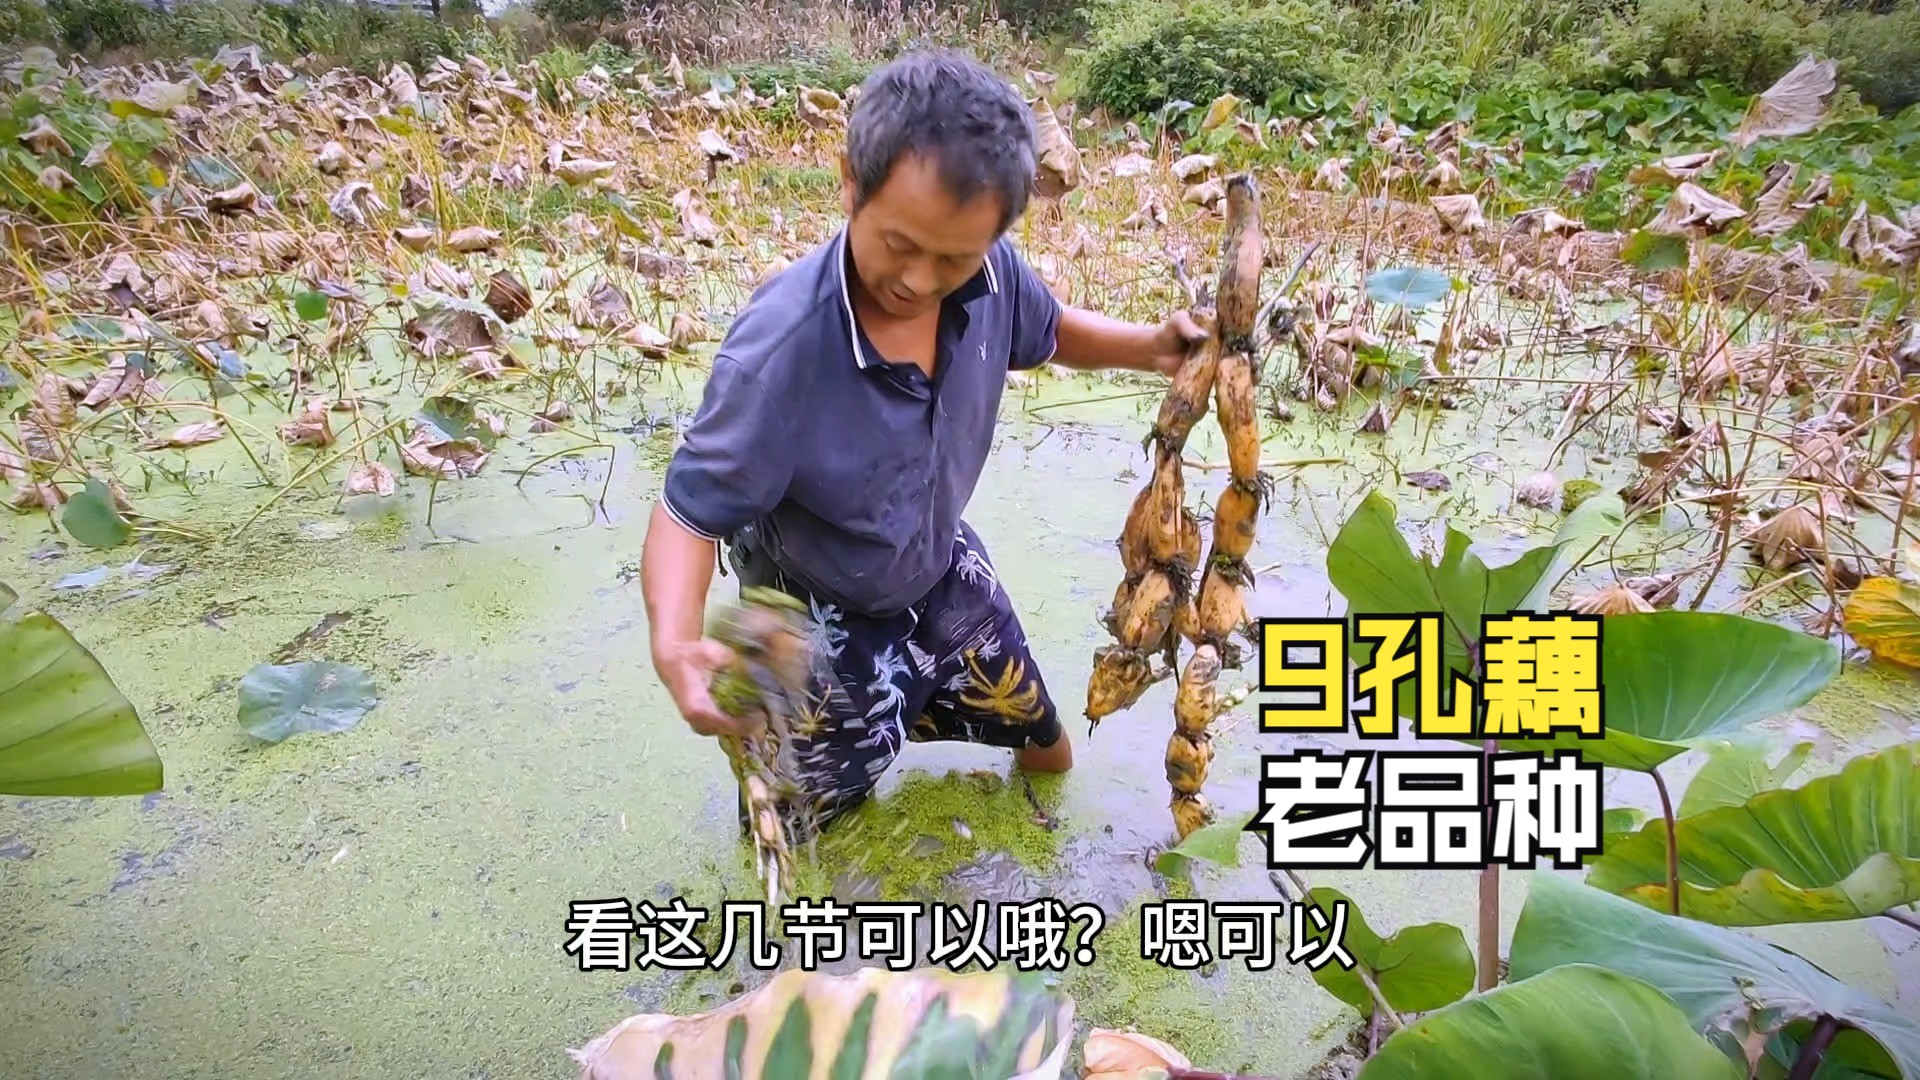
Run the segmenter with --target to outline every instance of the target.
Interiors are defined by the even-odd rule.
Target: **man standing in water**
[[[645,540],[642,578],[655,666],[687,724],[705,735],[738,733],[738,724],[715,707],[707,683],[730,653],[704,635],[705,604],[722,541],[743,586],[771,585],[805,600],[815,620],[816,692],[826,704],[796,747],[803,783],[822,823],[863,801],[906,741],[964,741],[1010,748],[1024,770],[1063,771],[1072,766],[1070,745],[1011,603],[979,539],[961,518],[989,453],[1006,374],[1051,362],[1072,368],[1175,372],[1203,330],[1183,311],[1159,325],[1138,325],[1062,306],[1004,237],[1025,209],[1035,176],[1035,131],[1028,107],[1007,83],[975,62],[952,54],[922,53],[896,60],[867,80],[850,119],[841,169],[845,229],[757,289],[718,349],[701,405],[672,461]]]

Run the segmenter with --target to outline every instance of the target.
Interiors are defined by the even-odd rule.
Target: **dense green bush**
[[[1062,35],[1072,38],[1081,36],[1087,29],[1081,10],[1073,0],[997,0],[995,5],[999,16],[1014,26],[1023,28],[1037,35]]]
[[[1866,101],[1890,114],[1920,101],[1920,0],[1257,0],[1251,7],[1231,0],[1091,0],[1079,17],[1093,29],[1077,70],[1083,99],[1120,113],[1143,116],[1176,99],[1202,104],[1227,91],[1261,104],[1284,90],[1328,91],[1415,104],[1417,114],[1439,114],[1451,99],[1492,91],[1522,94],[1563,89],[1695,92],[1704,83],[1757,94],[1810,53],[1839,60],[1842,79]]]
[[[1436,64],[1467,72],[1467,80],[1482,90],[1555,42],[1592,25],[1606,14],[1595,0],[1362,0],[1343,6],[1340,32],[1347,49],[1367,59],[1366,72],[1381,88],[1399,88],[1407,74]]]
[[[1547,51],[1547,68],[1565,85],[1603,90],[1672,88],[1686,90],[1704,82],[1723,84],[1747,92],[1761,92],[1808,53],[1832,57],[1840,63],[1841,77],[1867,101],[1890,113],[1920,101],[1920,0],[1829,0],[1825,4],[1793,0],[1638,0],[1602,15],[1585,30],[1554,43]]]
[[[211,56],[227,45],[259,45],[263,50],[276,55],[285,55],[292,51],[278,24],[264,16],[257,5],[247,0],[193,0],[193,2],[173,4],[169,19],[156,31],[164,33],[165,40],[149,42],[162,50],[193,56]]]
[[[561,25],[580,24],[597,24],[605,20],[618,20],[627,16],[631,5],[625,0],[532,0],[531,10],[553,23]]]
[[[9,42],[58,45],[90,57],[112,52],[133,52],[137,58],[165,59],[212,56],[225,46],[257,45],[272,55],[288,59],[312,55],[325,62],[377,73],[400,61],[420,67],[443,55],[460,55],[462,30],[478,16],[470,4],[443,3],[441,19],[407,9],[368,6],[329,0],[298,0],[292,3],[262,0],[187,0],[170,4],[164,13],[133,0],[47,0],[43,9],[33,0],[0,0],[0,32]]]
[[[55,40],[59,31],[42,0],[0,0],[0,41],[19,44],[43,43]]]
[[[1152,112],[1168,102],[1182,100],[1203,104],[1226,92],[1261,105],[1284,91],[1318,92],[1342,77],[1348,54],[1340,47],[1334,13],[1303,0],[1279,0],[1248,6],[1214,0],[1180,3],[1173,0],[1118,0],[1090,11],[1090,20],[1096,27],[1093,44],[1085,59],[1083,97],[1118,114],[1137,115]]]
[[[1850,10],[1834,18],[1829,45],[1834,55],[1842,58],[1842,76],[1859,91],[1864,100],[1890,113],[1920,102],[1920,0],[1908,0],[1902,7],[1883,13]]]
[[[47,12],[58,31],[60,42],[75,51],[88,52],[138,47],[147,43],[159,29],[162,17],[136,0],[48,0]]]
[[[1633,10],[1605,17],[1595,41],[1579,40],[1563,43],[1555,52],[1575,84],[1596,88],[1681,88],[1702,81],[1718,82],[1750,92],[1761,92],[1809,51],[1822,49],[1826,32],[1817,8],[1800,0],[1641,0]]]
[[[439,56],[456,54],[459,42],[452,23],[408,10],[353,6],[329,0],[299,0],[295,3],[261,3],[256,9],[264,26],[263,37],[284,42],[284,50],[294,55],[311,54],[364,71],[377,72],[401,61],[420,69]],[[276,41],[261,41],[262,45],[276,45]]]

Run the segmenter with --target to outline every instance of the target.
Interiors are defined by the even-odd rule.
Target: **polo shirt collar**
[[[862,337],[851,301],[848,269],[851,257],[848,247],[848,230],[843,226],[836,239],[832,273],[837,282],[856,364],[863,371],[871,366],[861,342]],[[1000,290],[990,254],[977,274],[947,298],[947,302],[965,305],[984,295],[998,295]]]

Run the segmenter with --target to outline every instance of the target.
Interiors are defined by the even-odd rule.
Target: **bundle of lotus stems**
[[[766,890],[768,904],[778,903],[793,874],[792,853],[814,838],[813,822],[797,781],[798,770],[792,742],[796,726],[812,707],[808,678],[811,666],[805,607],[795,598],[772,588],[743,588],[741,602],[721,612],[709,627],[709,635],[735,651],[734,665],[715,673],[710,688],[716,705],[729,715],[758,722],[750,735],[720,737],[740,786],[756,856],[756,871]]]
[[[1178,670],[1178,644],[1183,637],[1196,647],[1180,676],[1175,706],[1176,723],[1165,753],[1166,775],[1173,793],[1170,808],[1181,840],[1214,818],[1201,791],[1213,756],[1209,723],[1226,708],[1216,688],[1221,669],[1240,667],[1243,654],[1233,635],[1244,635],[1248,619],[1241,590],[1252,582],[1246,559],[1254,538],[1256,521],[1270,490],[1270,480],[1259,469],[1260,436],[1255,406],[1255,328],[1260,314],[1259,279],[1264,260],[1258,191],[1250,174],[1238,174],[1227,181],[1226,229],[1213,315],[1196,314],[1210,332],[1175,375],[1145,444],[1156,459],[1151,480],[1134,501],[1119,542],[1124,574],[1105,624],[1117,643],[1097,649],[1085,709],[1090,725],[1137,702],[1148,687]],[[1184,503],[1183,452],[1189,434],[1208,409],[1210,395],[1228,448],[1230,483],[1215,502],[1211,550],[1201,563],[1201,525]]]

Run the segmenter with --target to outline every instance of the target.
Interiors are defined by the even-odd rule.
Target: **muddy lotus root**
[[[708,632],[735,651],[735,663],[716,673],[709,688],[717,707],[729,715],[759,721],[752,734],[721,737],[740,788],[756,856],[756,870],[771,903],[777,903],[793,875],[792,852],[813,838],[813,825],[799,794],[792,739],[802,711],[810,707],[808,681],[811,665],[805,612],[797,600],[774,589],[744,589],[741,602],[721,613]]]
[[[1264,248],[1260,229],[1258,189],[1244,173],[1226,182],[1227,220],[1216,303],[1207,339],[1193,348],[1173,379],[1143,444],[1155,461],[1150,479],[1133,500],[1118,542],[1124,574],[1103,623],[1116,642],[1096,650],[1085,711],[1092,729],[1104,717],[1134,705],[1154,682],[1178,672],[1174,728],[1165,747],[1165,773],[1172,795],[1170,810],[1181,840],[1214,818],[1202,791],[1214,753],[1209,725],[1222,709],[1216,682],[1223,667],[1239,667],[1243,653],[1234,638],[1247,636],[1248,617],[1242,590],[1252,581],[1246,561],[1270,487],[1259,467],[1260,434],[1256,403],[1255,336]],[[1228,449],[1229,484],[1216,501],[1210,550],[1204,554],[1199,519],[1186,507],[1182,455],[1187,438],[1212,406]],[[1182,639],[1195,646],[1182,671],[1178,657]]]

